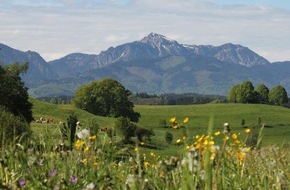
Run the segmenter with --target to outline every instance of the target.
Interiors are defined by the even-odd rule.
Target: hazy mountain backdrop
[[[20,63],[29,62],[29,69],[26,75],[23,77],[31,95],[37,97],[68,95],[73,95],[78,86],[91,81],[109,77],[116,79],[133,92],[146,92],[150,94],[173,93],[186,93],[190,92],[194,93],[207,94],[226,95],[232,85],[239,83],[245,80],[249,80],[255,85],[262,83],[270,88],[275,85],[280,84],[284,86],[288,93],[290,93],[290,61],[271,63],[248,48],[240,45],[236,45],[229,43],[220,46],[202,45],[189,45],[181,44],[162,35],[154,33],[150,33],[149,35],[140,40],[120,45],[116,47],[111,47],[107,50],[102,52],[98,55],[78,53],[73,53],[59,59],[47,62],[37,53],[32,51],[23,52],[0,43],[0,64],[3,65],[18,62]]]

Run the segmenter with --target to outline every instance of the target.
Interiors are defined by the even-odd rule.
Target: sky
[[[0,42],[18,50],[26,51],[30,50],[38,52],[47,61],[58,59],[68,54],[77,52],[91,54],[97,54],[108,49],[126,43],[140,40],[151,32],[158,33],[175,40],[182,44],[195,45],[212,45],[217,46],[227,43],[239,44],[249,48],[270,61],[290,61],[290,0],[0,0]]]

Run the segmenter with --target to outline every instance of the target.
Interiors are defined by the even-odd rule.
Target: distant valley
[[[10,64],[14,62],[24,63],[29,61],[29,70],[23,78],[31,96],[37,97],[60,96],[72,96],[77,88],[81,85],[95,80],[99,80],[108,77],[113,78],[122,83],[125,87],[133,92],[146,92],[150,94],[175,93],[198,93],[203,94],[226,95],[232,85],[239,83],[245,80],[249,80],[255,85],[262,83],[270,88],[275,85],[280,84],[290,93],[290,61],[272,63],[246,47],[229,43],[220,46],[202,45],[191,45],[181,44],[160,34],[152,33],[138,41],[131,42],[110,48],[97,55],[91,54],[73,53],[59,59],[47,62],[37,52],[31,51],[24,52],[0,43],[0,65]]]

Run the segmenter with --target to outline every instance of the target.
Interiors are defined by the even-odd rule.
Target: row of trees
[[[280,85],[275,86],[270,90],[269,91],[268,87],[263,84],[258,85],[255,89],[253,85],[250,81],[244,81],[243,83],[232,86],[232,87],[229,92],[228,97],[228,101],[234,103],[258,103],[271,104],[280,105],[288,103],[288,96],[286,91],[285,88]]]

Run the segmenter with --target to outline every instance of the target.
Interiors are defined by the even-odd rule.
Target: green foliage
[[[165,139],[168,144],[171,144],[173,140],[173,134],[171,132],[167,131],[166,131],[165,135]]]
[[[160,119],[159,122],[159,127],[161,127],[165,128],[167,125],[166,120],[164,119]]]
[[[286,90],[280,85],[278,85],[274,87],[270,90],[269,95],[269,101],[274,104],[278,105],[282,105],[283,104],[288,103],[288,96]]]
[[[88,128],[89,128],[91,134],[97,134],[99,130],[99,125],[96,118],[91,118],[88,124]]]
[[[130,122],[131,121],[127,118],[123,117],[119,117],[115,123],[115,125],[116,129],[120,130],[122,135],[123,141],[125,143],[129,143],[131,139],[131,138],[135,136],[136,125],[134,123]]]
[[[255,91],[251,82],[247,81],[242,82],[244,83],[238,85],[234,85],[230,90],[228,96],[228,101],[234,103],[269,103],[269,102],[273,104],[280,105],[288,103],[288,98],[286,90],[280,85],[278,85],[274,87],[269,91],[269,89],[263,84],[258,85]]]
[[[61,125],[61,132],[64,139],[68,139],[71,146],[72,146],[75,140],[76,133],[77,127],[78,118],[74,112],[72,112],[67,118],[67,126],[64,122],[63,125],[62,127]]]
[[[269,93],[269,89],[263,84],[261,84],[256,87],[256,91],[258,94],[258,102],[264,103],[268,103],[269,101],[269,96],[268,98]]]
[[[24,88],[24,83],[21,78],[20,76],[23,72],[24,74],[28,68],[28,64],[18,65],[20,64],[16,63],[4,67],[3,69],[0,65],[0,106],[1,106],[5,107],[8,111],[12,113],[16,116],[18,116],[22,117],[29,123],[33,120],[32,113],[31,108],[32,110],[32,105],[28,100],[28,94],[27,90],[28,90],[25,86]]]
[[[97,82],[93,82],[82,86],[76,91],[75,98],[73,101],[76,107],[83,109],[91,113],[102,116],[106,116],[118,118],[119,117],[127,117],[134,122],[138,122],[140,114],[136,112],[134,112],[133,107],[134,107],[133,103],[128,100],[128,96],[132,93],[125,89],[118,81],[108,78]]]
[[[0,106],[0,147],[4,147],[5,145],[14,144],[16,143],[16,140],[24,139],[24,134],[29,135],[30,131],[30,127],[29,124],[26,123],[25,119],[20,117],[21,116],[16,116],[13,114],[7,111],[6,112],[6,108]]]
[[[236,98],[237,102],[242,103],[255,103],[255,98],[256,94],[254,90],[254,88],[251,82],[247,81],[245,81],[240,85],[239,86],[239,87],[236,92],[237,94],[236,93]]]
[[[232,87],[229,92],[228,97],[228,101],[232,103],[236,103],[237,101],[237,96],[238,90],[240,87],[240,85],[236,85],[232,86]]]
[[[147,141],[151,141],[151,136],[155,135],[154,134],[153,130],[152,129],[148,129],[143,127],[136,127],[135,132],[135,134],[139,142],[145,141],[149,140]]]
[[[241,122],[240,123],[242,127],[244,127],[246,123],[245,119],[241,119]]]

